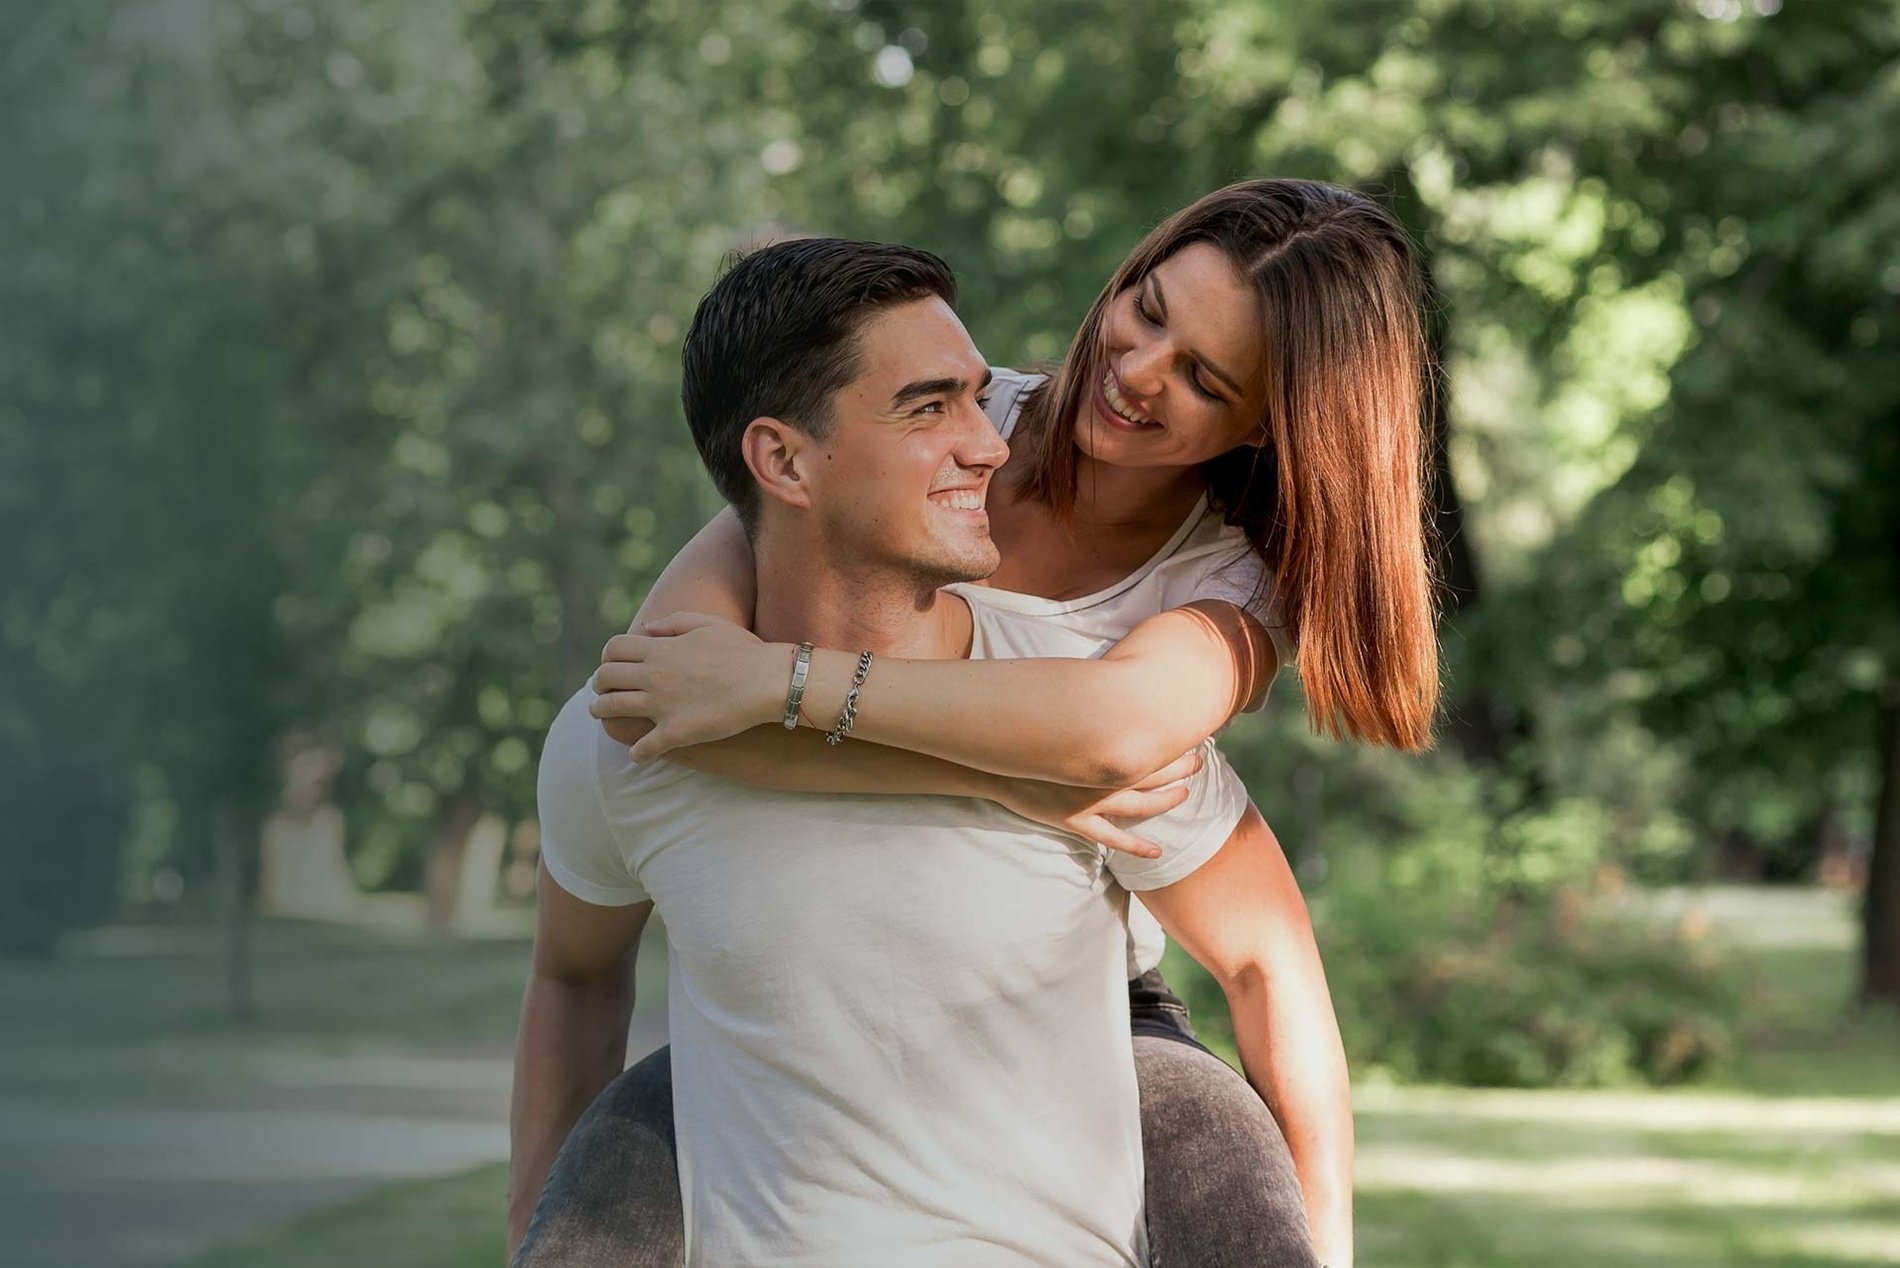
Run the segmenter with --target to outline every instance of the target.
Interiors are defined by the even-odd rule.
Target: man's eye
[[[992,398],[987,395],[982,395],[977,398],[976,402],[979,408],[985,411],[989,409]]]

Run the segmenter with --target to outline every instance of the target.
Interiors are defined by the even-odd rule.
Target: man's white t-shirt
[[[1220,849],[1245,804],[1245,790],[1211,744],[1188,803],[1142,828],[1166,853],[1156,861],[1103,851],[982,802],[958,797],[789,795],[739,785],[659,760],[635,767],[586,710],[592,689],[582,688],[554,721],[541,761],[539,794],[543,858],[553,879],[576,897],[603,906],[652,901],[667,926],[676,1131],[690,1265],[838,1268],[1145,1265],[1139,1111],[1127,1017],[1125,891],[1159,887],[1190,873]],[[1035,621],[971,595],[978,656],[1023,637],[1013,627]]]
[[[982,604],[977,609],[979,631],[986,631],[985,613],[1005,611],[1028,619],[995,626],[984,655],[992,657],[1100,657],[1146,619],[1199,600],[1224,600],[1250,611],[1267,629],[1282,665],[1293,663],[1293,647],[1282,617],[1263,582],[1264,565],[1241,529],[1227,524],[1203,497],[1171,538],[1140,568],[1095,594],[1061,601],[976,585],[957,585],[950,589]],[[1046,377],[993,366],[987,413],[1004,439],[1011,437],[1029,391],[1044,382]],[[1136,900],[1130,906],[1127,972],[1133,978],[1160,965],[1167,944],[1159,922]]]

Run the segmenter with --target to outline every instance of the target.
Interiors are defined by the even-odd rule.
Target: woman
[[[1098,660],[878,661],[857,695],[854,736],[920,756],[901,782],[881,755],[875,786],[853,785],[850,758],[755,737],[719,742],[780,718],[795,649],[749,635],[751,561],[736,522],[722,515],[679,556],[650,594],[644,613],[690,611],[615,640],[597,677],[596,717],[656,723],[633,747],[638,761],[662,755],[733,778],[809,791],[967,792],[955,767],[999,775],[994,800],[1112,848],[1153,852],[1114,818],[1164,810],[1177,759],[1259,697],[1293,646],[1315,728],[1411,750],[1428,744],[1438,685],[1422,503],[1421,397],[1425,370],[1409,243],[1389,214],[1351,191],[1303,181],[1252,181],[1213,193],[1162,224],[1139,245],[1095,303],[1052,380],[1001,373],[989,408],[1013,448],[988,511],[1003,565],[987,583],[1045,619],[1091,633],[1106,649]],[[1132,994],[1155,1255],[1172,1263],[1350,1261],[1349,1124],[1287,1123],[1314,1246],[1265,1255],[1256,1230],[1221,1250],[1205,1225],[1224,1216],[1171,1182],[1225,1166],[1244,1190],[1286,1158],[1271,1118],[1230,1095],[1239,1081],[1221,1063],[1202,1059],[1183,1011],[1154,971],[1160,941],[1131,905]],[[843,712],[859,659],[850,649],[817,649],[804,692],[804,723],[828,730]],[[1329,1007],[1323,1037],[1285,1062],[1345,1091]],[[1248,1074],[1270,1104],[1280,1071],[1255,1072]],[[1224,1104],[1219,1130],[1180,1127]],[[1200,1136],[1221,1139],[1221,1162],[1193,1153]],[[1252,1113],[1253,1142],[1237,1150],[1234,1125]]]

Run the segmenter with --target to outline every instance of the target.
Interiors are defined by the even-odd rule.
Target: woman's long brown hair
[[[1268,406],[1264,424],[1271,453],[1245,446],[1202,465],[1211,503],[1245,532],[1265,561],[1274,599],[1293,638],[1310,720],[1317,731],[1416,751],[1431,746],[1439,687],[1434,598],[1425,504],[1424,391],[1428,366],[1412,247],[1401,225],[1375,201],[1341,187],[1299,180],[1255,180],[1218,190],[1167,219],[1138,245],[1091,307],[1056,375],[1026,403],[1018,434],[1026,463],[1023,490],[1065,516],[1073,511],[1078,473],[1074,429],[1099,374],[1104,314],[1109,302],[1185,246],[1202,241],[1218,247],[1259,289]]]

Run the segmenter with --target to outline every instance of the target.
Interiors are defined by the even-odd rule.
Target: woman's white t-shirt
[[[974,584],[948,586],[972,605],[987,657],[1101,656],[1147,618],[1197,601],[1223,600],[1251,611],[1269,631],[1282,664],[1291,663],[1292,649],[1263,581],[1264,565],[1244,534],[1211,509],[1204,495],[1176,532],[1146,563],[1115,583],[1089,596],[1057,600]],[[1005,440],[1011,437],[1028,393],[1047,377],[994,367],[987,412]],[[1136,899],[1129,908],[1129,971],[1132,978],[1158,965],[1167,946],[1161,927]],[[1037,617],[1034,621],[985,621],[991,611]]]

